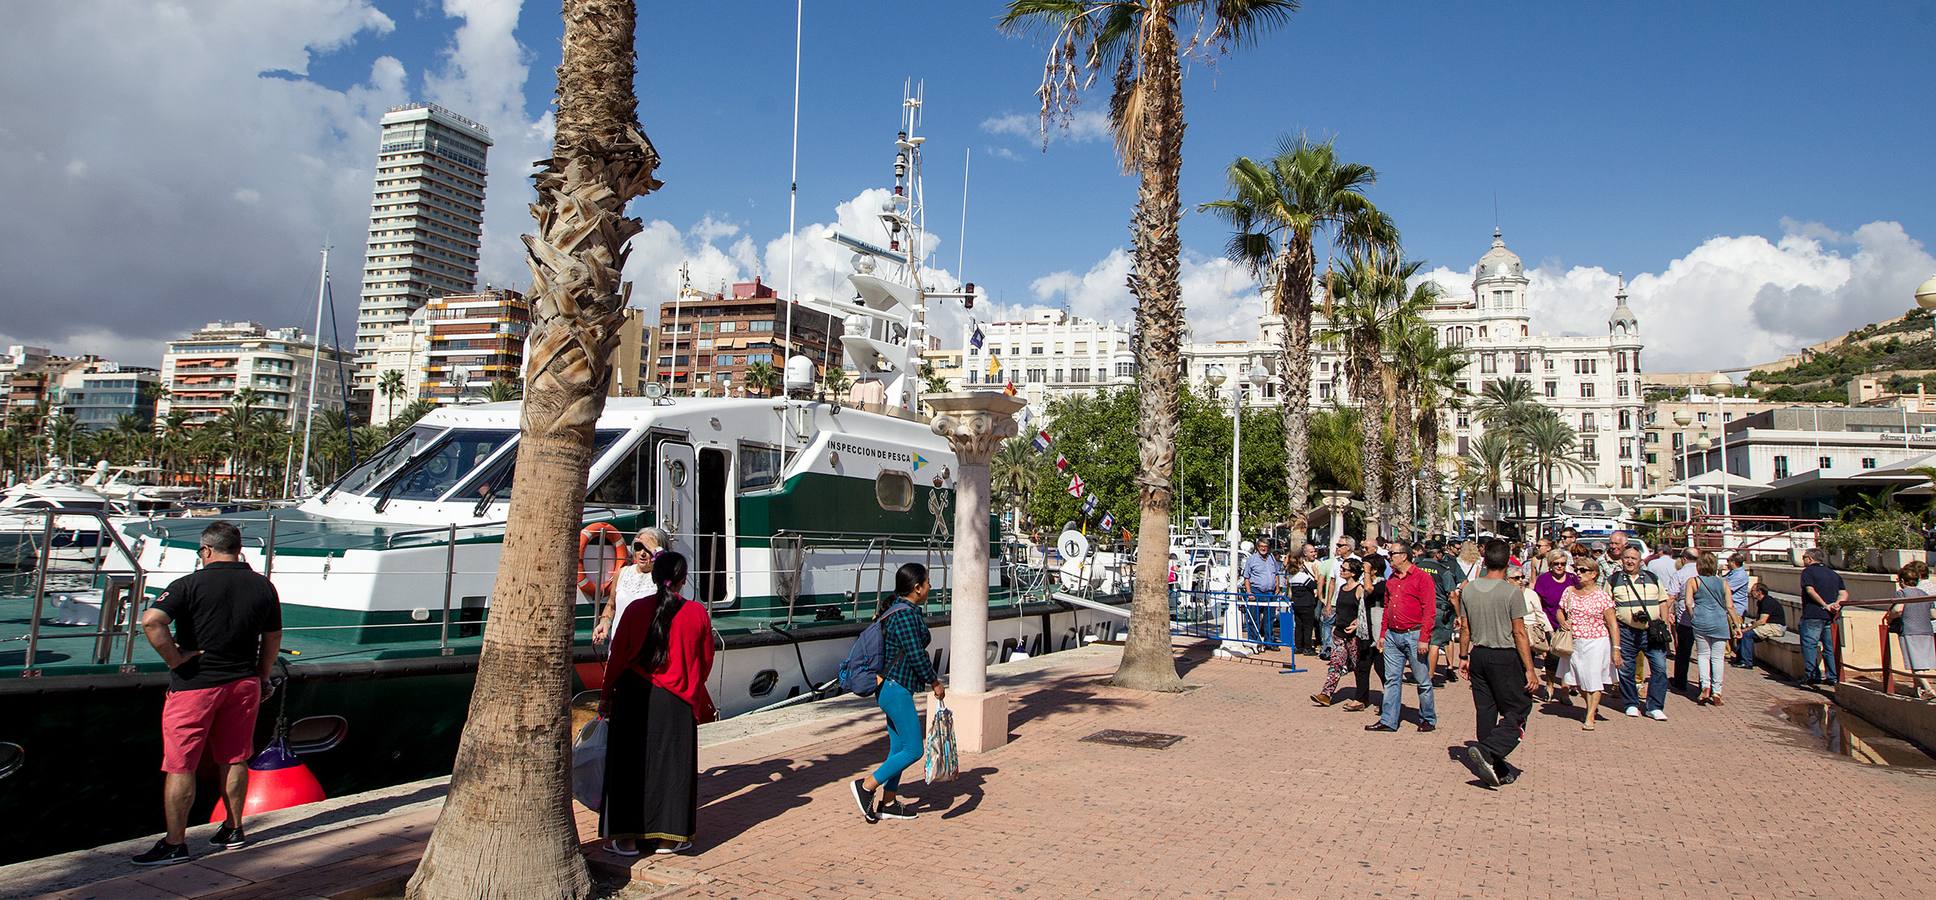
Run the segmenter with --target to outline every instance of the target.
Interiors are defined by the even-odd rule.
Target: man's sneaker
[[[165,838],[157,841],[150,850],[132,857],[131,862],[139,866],[164,866],[188,861],[190,857],[184,844],[169,844]]]
[[[874,791],[868,790],[863,787],[863,779],[856,779],[851,782],[850,787],[855,801],[865,821],[870,824],[878,823],[879,818],[874,809]]]
[[[1628,717],[1638,718],[1641,714],[1640,709],[1636,706],[1630,706],[1625,709],[1625,715]]]
[[[1524,771],[1509,764],[1502,759],[1496,766],[1500,785],[1512,785]]]
[[[1386,725],[1381,721],[1364,726],[1363,730],[1370,732],[1393,733],[1398,729]]]
[[[1430,733],[1436,730],[1436,724],[1427,722],[1419,724],[1416,730],[1420,733]]]
[[[1501,785],[1501,779],[1482,747],[1475,745],[1467,748],[1464,759],[1467,768],[1482,782],[1489,787],[1496,788]]]
[[[243,847],[247,842],[246,835],[240,826],[232,827],[224,822],[211,837],[209,843],[216,848],[227,849],[235,849]]]
[[[911,820],[916,818],[917,814],[897,797],[893,803],[881,802],[876,809],[877,818],[890,819]]]
[[[1655,709],[1647,713],[1648,717],[1657,721],[1667,721],[1667,716],[1663,709]]]

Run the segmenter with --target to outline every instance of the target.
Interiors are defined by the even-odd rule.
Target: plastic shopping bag
[[[593,719],[582,728],[574,741],[572,753],[572,787],[574,798],[593,812],[601,811],[607,751],[608,723],[603,717]]]
[[[952,713],[942,702],[937,701],[936,708],[930,716],[929,726],[924,744],[924,774],[927,783],[943,782],[955,778],[958,773],[958,750],[954,732]]]

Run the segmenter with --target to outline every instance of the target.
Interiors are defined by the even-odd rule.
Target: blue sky
[[[1621,6],[1531,3],[1352,3],[1311,0],[1286,28],[1215,64],[1189,67],[1183,198],[1187,207],[1222,195],[1222,167],[1238,154],[1265,155],[1287,131],[1335,137],[1343,154],[1382,173],[1373,198],[1397,217],[1410,255],[1428,260],[1452,284],[1486,247],[1494,221],[1545,282],[1555,312],[1609,298],[1612,271],[1639,277],[1635,301],[1646,328],[1650,306],[1671,314],[1706,296],[1734,312],[1705,324],[1752,344],[1739,352],[1757,359],[1907,307],[1910,288],[1936,268],[1924,245],[1936,231],[1936,181],[1930,178],[1931,43],[1936,7],[1915,3],[1811,4],[1783,2]],[[903,78],[926,79],[930,222],[943,241],[938,262],[954,269],[964,147],[974,154],[966,275],[1006,303],[1052,302],[1099,315],[1127,312],[1110,256],[1123,245],[1135,187],[1094,132],[1055,135],[1046,154],[1031,134],[999,133],[1004,116],[1033,122],[1043,43],[995,31],[996,3],[808,2],[800,138],[800,223],[827,222],[863,189],[883,185]],[[357,131],[358,97],[505,97],[505,111],[455,108],[491,123],[499,136],[489,202],[500,233],[487,247],[486,268],[517,277],[510,236],[525,202],[512,155],[543,143],[503,139],[540,120],[551,94],[561,28],[552,3],[509,0],[337,0],[297,6],[334,28],[332,39],[276,34],[273,19],[257,28],[277,59],[295,103],[318,102],[343,120],[313,154],[337,169],[338,185],[316,201],[347,262],[336,268],[339,303],[354,293],[358,176],[365,210],[375,131]],[[662,189],[633,210],[666,226],[675,256],[708,245],[779,282],[765,247],[785,233],[794,5],[648,4],[639,30],[641,120],[664,156]],[[1212,264],[1226,235],[1211,218],[1186,214],[1183,243],[1218,289],[1185,292],[1206,333],[1241,332],[1253,311],[1245,280]],[[284,228],[287,260],[247,281],[258,289],[300,279],[320,238],[296,222]],[[24,327],[0,317],[0,336],[59,342],[57,322]],[[67,116],[117,117],[111,93],[103,104],[67,100]],[[1663,347],[1664,362],[1700,363],[1692,343]],[[148,319],[153,335],[114,332],[118,340],[163,339],[174,320]],[[215,84],[251,76],[218,66],[206,75]],[[38,27],[59,35],[68,24],[57,11]],[[385,57],[400,65],[393,83],[377,76]],[[21,150],[0,131],[0,161]],[[726,250],[741,237],[753,240],[755,255]],[[219,4],[192,14],[220,18],[231,13]],[[1705,265],[1727,276],[1689,281]],[[276,152],[255,161],[276,177]],[[654,260],[656,281],[677,261]]]

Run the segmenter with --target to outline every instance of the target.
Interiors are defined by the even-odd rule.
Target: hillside
[[[1883,375],[1887,391],[1914,392],[1919,381],[1936,392],[1936,340],[1931,339],[1931,311],[1917,309],[1900,318],[1850,331],[1841,341],[1809,354],[1805,358],[1779,369],[1757,369],[1749,375],[1749,385],[1757,395],[1779,402],[1846,402],[1848,381],[1859,375]]]

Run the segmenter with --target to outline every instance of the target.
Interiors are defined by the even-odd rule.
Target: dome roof
[[[1480,258],[1475,281],[1481,281],[1499,278],[1524,279],[1522,259],[1504,245],[1501,230],[1496,227],[1490,249]]]
[[[1629,334],[1638,330],[1638,323],[1637,318],[1628,304],[1628,295],[1625,289],[1623,276],[1617,276],[1619,279],[1615,297],[1616,301],[1616,306],[1610,317],[1609,322],[1610,327],[1617,330],[1624,327]]]

